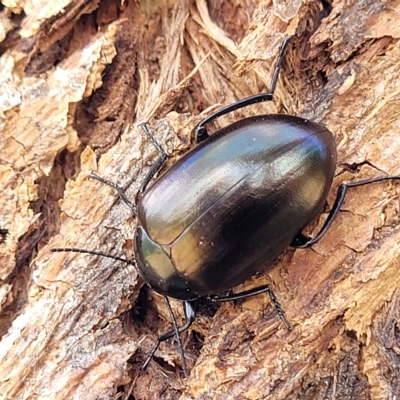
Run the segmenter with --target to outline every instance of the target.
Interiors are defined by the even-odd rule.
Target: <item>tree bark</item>
[[[96,250],[131,259],[136,220],[114,190],[88,178],[91,171],[126,188],[131,200],[158,154],[137,125],[144,120],[169,156],[169,165],[194,144],[190,131],[203,118],[218,108],[250,95],[268,91],[274,64],[285,34],[292,36],[273,101],[240,109],[215,121],[214,130],[247,116],[268,113],[292,113],[321,123],[334,133],[338,147],[338,163],[334,185],[325,211],[306,232],[313,234],[323,222],[340,183],[400,172],[400,1],[329,2],[325,1],[221,1],[189,0],[67,1],[61,2],[6,2],[0,13],[0,106],[1,110],[0,173],[1,197],[0,288],[0,399],[134,398],[152,399],[392,399],[400,393],[400,345],[399,338],[400,268],[399,184],[385,182],[350,190],[335,222],[320,242],[305,250],[288,249],[269,269],[241,285],[239,291],[270,283],[294,328],[286,330],[266,295],[221,305],[216,311],[203,304],[193,328],[182,336],[190,371],[188,379],[183,377],[179,352],[174,341],[163,343],[145,373],[139,369],[156,337],[172,327],[162,297],[146,288],[132,265],[100,257],[73,253],[49,253],[52,247],[73,247]],[[172,301],[179,324],[184,320],[180,302]]]

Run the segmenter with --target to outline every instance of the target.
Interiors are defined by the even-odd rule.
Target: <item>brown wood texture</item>
[[[292,35],[273,102],[246,107],[218,120],[214,129],[245,116],[276,112],[295,114],[321,122],[334,132],[338,146],[337,176],[328,203],[330,207],[338,183],[400,172],[400,0],[334,1],[179,0],[23,2],[4,2],[0,10],[0,191],[1,235],[0,248],[0,399],[277,399],[393,399],[400,394],[400,267],[399,184],[386,182],[351,190],[334,225],[320,242],[307,250],[287,250],[270,269],[242,285],[241,290],[267,283],[272,286],[295,329],[287,331],[265,295],[211,309],[205,303],[192,329],[182,336],[190,370],[189,378],[183,378],[176,341],[164,342],[145,373],[139,369],[157,335],[172,327],[161,297],[145,288],[133,267],[104,258],[72,253],[49,253],[52,247],[78,247],[131,257],[135,220],[113,190],[87,177],[92,170],[124,187],[132,200],[157,153],[136,125],[144,120],[170,156],[170,164],[192,145],[191,128],[213,110],[247,96],[267,90],[276,56],[285,34]],[[179,301],[172,302],[179,322],[184,318]],[[326,212],[309,229],[309,233],[324,221]]]

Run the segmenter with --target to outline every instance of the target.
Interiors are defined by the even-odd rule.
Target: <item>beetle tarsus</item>
[[[281,320],[289,331],[293,329],[293,327],[287,319],[286,319],[284,311],[282,307],[272,289],[268,287],[268,290],[266,290],[268,293],[272,302],[274,305],[277,313]]]
[[[285,38],[280,50],[279,54],[277,58],[272,77],[269,89],[273,97],[273,93],[274,94],[279,75],[280,70],[284,57],[286,50],[291,38],[288,34]]]

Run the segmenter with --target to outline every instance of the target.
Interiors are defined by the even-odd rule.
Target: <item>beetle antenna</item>
[[[77,248],[53,248],[49,250],[51,251],[49,252],[70,252],[81,253],[99,256],[108,258],[112,259],[136,266],[136,262],[107,253],[99,251],[95,251]]]

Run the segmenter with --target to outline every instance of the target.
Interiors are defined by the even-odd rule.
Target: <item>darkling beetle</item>
[[[269,92],[248,97],[220,109],[202,121],[194,130],[197,147],[188,152],[149,186],[153,178],[166,162],[167,155],[149,132],[145,123],[139,125],[160,154],[141,185],[137,198],[137,205],[133,204],[119,186],[92,173],[90,177],[112,186],[138,219],[134,243],[135,262],[101,252],[74,248],[52,248],[53,252],[69,251],[104,256],[135,265],[143,279],[152,289],[164,295],[172,320],[174,329],[159,336],[142,367],[146,368],[161,342],[176,335],[178,341],[184,374],[188,375],[180,334],[191,326],[195,318],[194,304],[197,299],[204,298],[214,302],[223,302],[241,299],[267,292],[284,324],[291,328],[275,295],[267,284],[239,293],[223,295],[256,273],[262,271],[289,246],[300,248],[309,247],[320,239],[331,225],[343,202],[348,188],[391,179],[400,179],[400,176],[383,176],[373,179],[340,184],[336,199],[321,230],[312,238],[301,233],[323,208],[332,185],[336,166],[336,145],[332,133],[323,126],[299,117],[287,115],[261,115],[244,119],[230,125],[209,136],[205,125],[217,118],[238,109],[255,103],[272,100],[282,62],[290,37],[285,37],[273,73]],[[167,297],[183,300],[186,323],[178,327]]]

